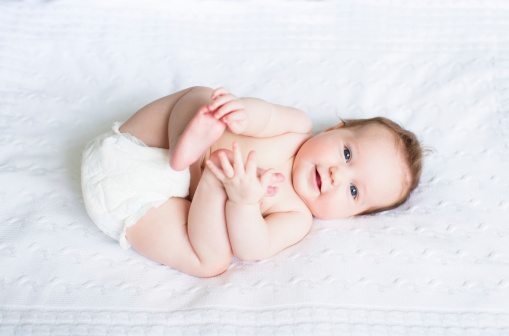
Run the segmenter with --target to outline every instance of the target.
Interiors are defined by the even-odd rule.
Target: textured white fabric
[[[173,170],[169,165],[168,149],[149,147],[140,140],[133,136],[119,131],[121,123],[116,122],[113,126],[111,131],[95,138],[88,144],[83,154],[81,172],[81,185],[85,204],[88,214],[99,228],[110,237],[118,241],[123,248],[129,248],[130,244],[126,238],[126,229],[134,224],[151,209],[159,206],[171,197],[185,197],[189,194],[190,176],[189,169],[178,171]]]
[[[0,335],[494,335],[509,335],[509,128],[509,3],[502,0],[468,0],[254,1],[31,1],[0,1]],[[148,260],[131,249],[124,251],[93,224],[85,210],[80,185],[80,156],[89,140],[107,131],[115,120],[124,120],[150,101],[192,85],[223,86],[240,96],[252,96],[303,109],[311,116],[318,131],[337,123],[339,118],[386,116],[413,130],[432,151],[426,156],[422,182],[409,201],[395,211],[338,221],[315,221],[309,235],[300,243],[261,263],[234,260],[226,273],[210,279],[194,278]]]

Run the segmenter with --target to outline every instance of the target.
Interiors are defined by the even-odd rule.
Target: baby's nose
[[[331,166],[329,169],[330,176],[331,182],[332,185],[335,186],[339,185],[341,183],[340,179],[341,179],[340,169],[336,166]]]

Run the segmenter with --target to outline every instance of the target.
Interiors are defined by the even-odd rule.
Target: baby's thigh
[[[214,90],[212,88],[196,86],[192,88],[176,102],[171,113],[169,121],[168,130],[170,145],[170,149],[177,143],[178,139],[182,134],[199,109],[203,106],[212,103],[211,96]]]
[[[200,107],[211,102],[210,96],[214,90],[210,88],[197,86],[180,91],[159,99],[145,106],[138,111],[125,122],[120,129],[120,132],[128,133],[136,137],[149,146],[169,149],[167,148],[174,145]]]
[[[172,197],[158,207],[150,209],[137,223],[127,229],[127,239],[135,250],[141,254],[157,262],[176,268],[185,258],[194,259],[195,255],[189,242],[187,231],[187,220],[190,206],[190,202],[186,199],[177,197]]]
[[[192,90],[192,88],[188,88],[159,99],[150,103],[139,110],[124,123],[120,129],[120,132],[128,133],[136,137],[149,146],[169,149],[168,136],[168,124],[172,111],[179,100]]]

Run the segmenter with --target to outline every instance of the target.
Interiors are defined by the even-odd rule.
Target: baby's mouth
[[[315,169],[316,179],[317,185],[320,192],[321,190],[321,183],[322,185],[320,174],[319,174],[317,169]]]

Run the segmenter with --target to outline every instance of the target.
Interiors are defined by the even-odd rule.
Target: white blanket
[[[0,1],[0,335],[463,335],[508,335],[509,327],[509,4],[501,0],[436,1],[398,0],[330,1],[169,1],[32,1]],[[240,96],[255,96],[276,103],[300,107],[312,117],[318,131],[338,122],[338,118],[386,116],[413,130],[431,151],[426,157],[422,181],[407,203],[394,211],[337,221],[315,221],[311,233],[300,243],[267,260],[258,262],[245,262],[235,259],[227,273],[208,279],[195,278],[143,258],[134,251],[125,251],[95,227],[85,212],[80,186],[80,155],[87,141],[107,130],[114,121],[122,121],[150,101],[192,85],[223,86]]]

